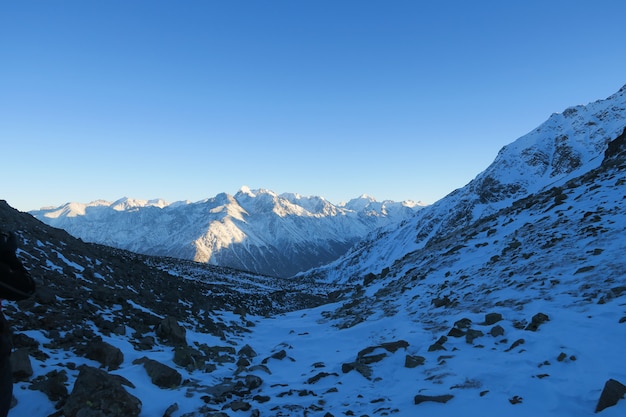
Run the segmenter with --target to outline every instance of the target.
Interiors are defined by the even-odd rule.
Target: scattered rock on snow
[[[474,339],[484,336],[483,332],[479,330],[469,329],[466,334],[466,342],[469,344],[473,344]]]
[[[109,370],[116,370],[123,363],[124,357],[120,349],[101,340],[97,340],[97,339],[87,345],[85,353],[85,356],[100,363]]]
[[[490,335],[493,337],[496,337],[504,335],[505,332],[503,327],[499,325],[495,325],[490,331]]]
[[[333,373],[321,372],[310,378],[307,381],[308,384],[313,384],[317,382],[322,378],[330,376],[340,376],[336,373]]]
[[[626,386],[619,382],[613,379],[609,379],[605,384],[597,404],[595,411],[596,413],[601,411],[609,407],[616,405],[619,400],[623,398],[626,393]]]
[[[250,345],[246,344],[237,353],[239,357],[253,358],[257,356],[257,354],[254,350]]]
[[[173,316],[168,316],[159,323],[155,329],[157,337],[164,342],[174,346],[186,345],[186,331],[183,327],[179,325],[178,321]]]
[[[501,314],[499,313],[489,313],[485,315],[485,318],[484,325],[491,325],[496,323],[502,320],[503,318]]]
[[[182,381],[182,377],[180,373],[174,369],[159,362],[145,357],[133,361],[133,364],[143,364],[143,365],[151,379],[154,384],[161,388],[174,388],[180,385]]]
[[[445,336],[441,336],[435,343],[431,345],[428,349],[429,352],[441,350],[448,350],[442,345],[449,339]]]
[[[454,396],[450,394],[446,394],[444,395],[433,396],[425,395],[416,395],[414,398],[414,402],[416,405],[420,404],[424,402],[429,402],[446,403],[453,398],[454,398]]]
[[[542,313],[537,313],[537,314],[533,316],[531,322],[525,329],[526,330],[533,331],[537,331],[540,325],[548,321],[549,321],[549,317],[546,314]]]
[[[405,367],[408,368],[414,368],[418,366],[423,365],[425,362],[425,357],[421,356],[406,355],[405,362]]]

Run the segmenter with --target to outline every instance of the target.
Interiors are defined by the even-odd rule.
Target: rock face
[[[63,416],[68,417],[81,417],[85,416],[102,417],[137,417],[141,410],[141,401],[127,392],[122,385],[133,386],[130,382],[121,377],[109,374],[101,370],[83,365],[72,391],[63,408]]]

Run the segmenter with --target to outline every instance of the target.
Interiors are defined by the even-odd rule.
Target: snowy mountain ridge
[[[56,208],[47,208],[31,212],[37,218],[52,226],[61,228],[86,241],[104,244],[141,253],[182,258],[266,274],[286,277],[333,260],[373,230],[411,217],[424,204],[407,201],[398,203],[390,201],[377,202],[374,198],[365,195],[335,206],[320,196],[305,197],[294,193],[279,194],[265,189],[254,190],[244,186],[234,195],[223,193],[211,198],[196,202],[182,201],[170,204],[161,199],[145,200],[123,198],[112,203],[100,200],[85,204],[72,202]]]
[[[596,168],[601,164],[604,152],[609,142],[621,135],[626,125],[626,85],[616,93],[605,99],[596,101],[585,106],[579,105],[551,115],[548,120],[535,129],[503,148],[489,167],[465,186],[452,192],[442,199],[420,211],[416,216],[404,222],[404,226],[374,235],[369,242],[361,242],[342,257],[312,272],[319,279],[325,279],[330,282],[361,278],[368,273],[377,273],[408,253],[427,246],[431,240],[436,240],[438,236],[450,234],[498,211],[525,197],[563,184],[570,179]]]

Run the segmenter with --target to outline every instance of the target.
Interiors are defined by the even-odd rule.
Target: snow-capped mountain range
[[[460,416],[620,417],[626,414],[626,368],[623,361],[626,332],[626,86],[608,99],[568,109],[503,149],[492,165],[467,185],[395,226],[379,230],[332,263],[286,280],[177,259],[146,256],[80,241],[0,202],[0,225],[19,232],[19,255],[38,283],[36,299],[5,304],[4,311],[15,328],[16,415],[148,417],[328,416]]]
[[[412,216],[424,204],[407,201],[403,202],[379,201],[366,195],[335,206],[321,197],[306,197],[291,193],[279,194],[263,189],[253,190],[244,186],[234,195],[223,193],[212,198],[192,203],[188,201],[169,203],[159,199],[149,201],[124,198],[112,203],[101,200],[86,204],[72,202],[56,208],[47,208],[31,212],[38,219],[52,226],[64,229],[74,236],[89,242],[94,242],[150,255],[169,256],[276,276],[285,277],[332,261],[375,229],[400,222]]]

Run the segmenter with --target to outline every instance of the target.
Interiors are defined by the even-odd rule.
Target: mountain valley
[[[18,255],[39,284],[33,300],[5,303],[5,312],[15,329],[15,415],[183,417],[266,416],[412,416],[416,415],[547,416],[623,416],[626,411],[626,367],[622,364],[626,333],[626,86],[611,97],[554,114],[542,125],[504,148],[490,166],[466,186],[419,210],[406,205],[376,206],[371,218],[356,209],[335,218],[359,217],[362,224],[373,221],[342,256],[285,279],[260,274],[210,264],[205,259],[185,260],[178,254],[147,255],[84,241],[1,202],[0,219],[1,228],[17,231],[21,244]],[[317,213],[341,209],[317,200],[244,189],[237,196],[221,195],[211,201],[180,205],[204,213],[214,210],[239,226],[255,211],[243,201],[269,204],[274,214],[279,208]],[[123,215],[128,226],[144,215],[151,229],[174,227],[185,230],[180,223],[163,224],[146,214],[167,208],[162,202],[141,203],[141,209],[133,209],[131,200],[123,200]],[[105,220],[115,206],[108,203],[58,209],[100,213]],[[335,239],[352,227],[329,226]],[[293,217],[289,228],[312,230]],[[398,209],[399,217],[381,215]],[[306,243],[310,233],[296,236]]]

